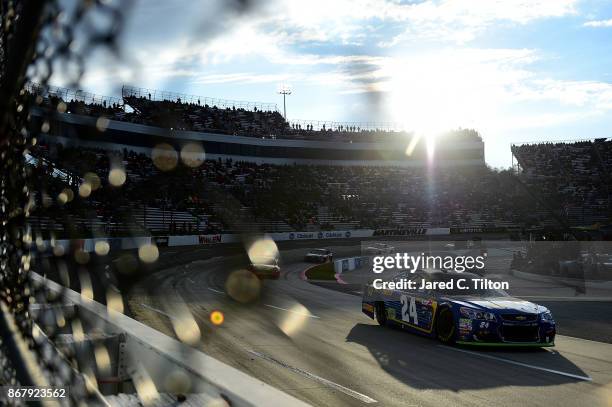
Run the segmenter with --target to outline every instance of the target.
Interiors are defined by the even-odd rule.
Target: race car
[[[333,259],[333,254],[331,250],[327,249],[313,249],[306,254],[304,258],[304,262],[313,262],[320,263],[331,262]]]
[[[280,276],[280,268],[278,264],[278,259],[274,257],[261,257],[256,260],[251,262],[247,268],[250,271],[254,274],[260,279],[270,278],[271,279],[278,279]]]
[[[479,288],[482,277],[475,274],[465,272],[461,273],[441,270],[418,270],[414,273],[406,272],[398,274],[388,283],[393,283],[398,287],[403,288],[407,281],[414,281],[414,289],[390,289],[390,284],[381,289],[381,279],[366,286],[363,292],[362,311],[383,326],[392,324],[400,326],[412,332],[435,338],[446,344],[497,346],[522,346],[547,347],[554,346],[556,324],[550,311],[544,306],[509,296],[505,291],[487,288]],[[432,286],[449,288],[427,288]]]
[[[364,250],[365,254],[376,255],[382,255],[389,254],[393,253],[395,249],[394,247],[384,243],[374,243],[364,248]]]

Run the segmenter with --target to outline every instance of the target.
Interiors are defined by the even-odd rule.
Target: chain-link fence
[[[81,293],[85,296],[91,265],[82,259],[77,264],[74,256],[78,250],[65,252],[54,247],[53,229],[38,230],[29,225],[28,219],[38,206],[56,206],[58,215],[62,213],[62,200],[50,199],[50,186],[41,175],[44,167],[40,161],[32,161],[29,152],[37,143],[36,133],[49,131],[51,109],[34,121],[31,111],[44,102],[41,93],[52,95],[59,89],[48,85],[51,80],[58,77],[76,90],[84,72],[87,55],[100,47],[118,56],[117,37],[122,27],[127,4],[110,1],[81,1],[71,2],[2,0],[0,4],[1,23],[0,46],[0,215],[0,385],[3,389],[0,399],[0,405],[18,405],[26,403],[48,404],[52,399],[66,405],[89,405],[106,404],[95,376],[109,368],[109,359],[94,356],[105,352],[103,341],[91,346],[79,346],[77,339],[83,336],[83,323],[71,304],[65,303],[61,294],[50,292],[40,279],[35,283],[31,276],[37,275],[56,278],[68,287],[76,285],[69,279],[77,277]],[[36,386],[38,394],[14,392],[25,386]],[[40,394],[43,388],[58,390],[47,398]],[[104,284],[109,290],[113,283],[108,281]],[[31,92],[34,81],[38,92]],[[61,112],[62,104],[53,108]],[[82,99],[85,95],[72,95]]]

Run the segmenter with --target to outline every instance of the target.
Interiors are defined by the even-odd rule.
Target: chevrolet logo
[[[519,321],[523,321],[527,319],[527,317],[523,316],[516,316],[515,319]]]

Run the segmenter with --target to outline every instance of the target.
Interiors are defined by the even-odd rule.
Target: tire
[[[453,315],[452,311],[447,307],[443,307],[439,312],[437,316],[436,327],[436,335],[439,341],[445,344],[450,345],[455,342],[455,336],[456,326]]]
[[[384,327],[388,324],[386,311],[385,307],[384,302],[376,302],[375,305],[375,318],[379,325]]]

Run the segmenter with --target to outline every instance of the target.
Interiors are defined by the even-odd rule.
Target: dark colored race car
[[[250,271],[254,274],[260,279],[266,279],[264,278],[274,279],[278,279],[280,276],[280,268],[278,264],[278,259],[274,257],[264,257],[251,262],[247,268]]]
[[[401,326],[415,333],[438,338],[442,343],[453,344],[496,346],[523,346],[546,347],[554,346],[556,327],[552,314],[546,307],[510,296],[502,290],[476,288],[483,279],[476,274],[451,272],[439,270],[419,270],[414,273],[405,272],[396,276],[392,281],[401,287],[402,282],[410,280],[415,282],[416,288],[412,290],[398,289],[376,289],[374,284],[380,288],[380,281],[376,281],[365,287],[362,302],[362,311],[383,326],[393,324]],[[454,288],[420,289],[424,281],[430,285],[453,287]],[[457,284],[465,289],[457,289]]]
[[[306,254],[304,258],[304,262],[313,262],[320,263],[331,262],[333,259],[333,252],[328,249],[313,249]]]

